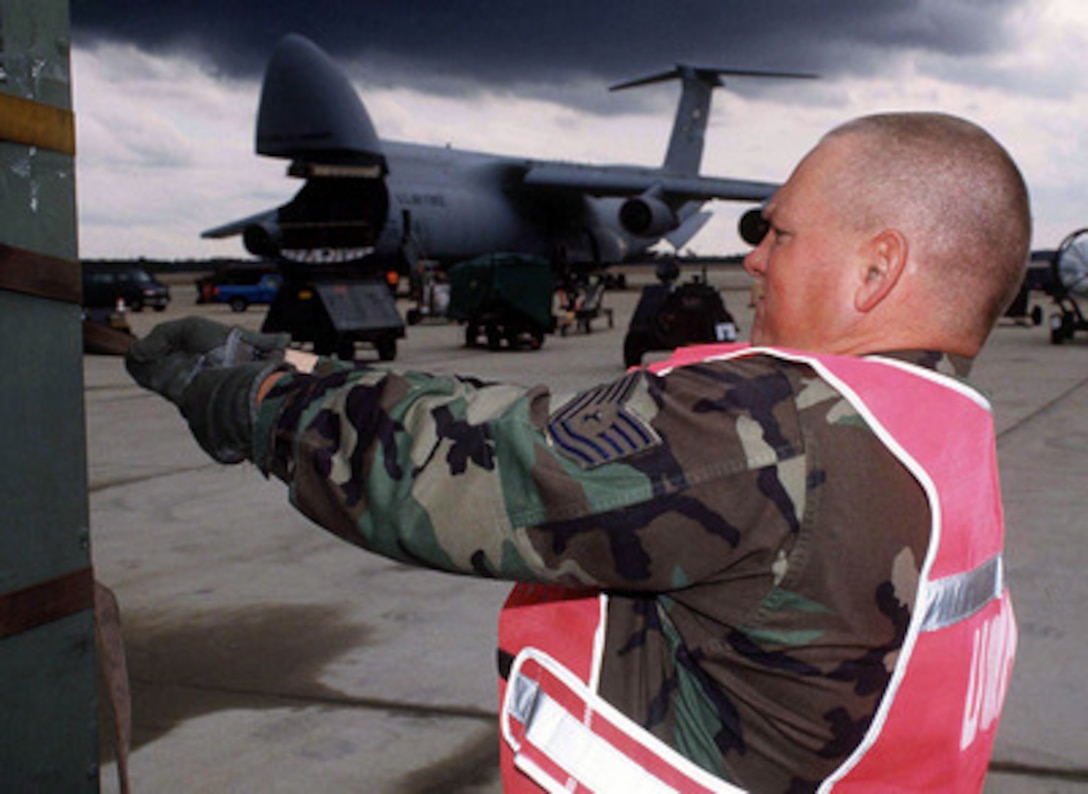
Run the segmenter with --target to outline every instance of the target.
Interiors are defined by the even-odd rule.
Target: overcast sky
[[[344,65],[383,138],[581,162],[660,164],[679,92],[675,83],[610,94],[608,85],[669,68],[678,62],[707,66],[819,72],[820,81],[778,82],[735,80],[716,94],[702,170],[708,175],[781,181],[824,131],[852,116],[893,109],[940,110],[966,116],[990,130],[1018,160],[1033,196],[1037,247],[1054,247],[1067,232],[1088,225],[1088,89],[1080,57],[1088,48],[1088,5],[1081,0],[733,0],[554,0],[528,3],[515,0],[338,0],[334,2],[229,0],[150,3],[133,0],[71,0],[82,256],[175,258],[245,255],[239,240],[202,241],[201,230],[289,201],[299,183],[284,176],[286,162],[258,157],[253,152],[254,123],[263,68],[275,43],[289,31],[306,34]],[[715,219],[689,246],[698,253],[729,253],[745,249],[734,232],[739,207],[715,202]]]

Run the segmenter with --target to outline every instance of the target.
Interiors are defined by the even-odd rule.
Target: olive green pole
[[[3,0],[0,4],[0,232],[0,550],[0,790],[18,792],[81,792],[98,790],[95,648],[83,397],[82,342],[75,189],[75,128],[71,100],[69,9],[66,0]]]

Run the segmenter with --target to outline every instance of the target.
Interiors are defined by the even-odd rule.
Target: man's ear
[[[859,281],[855,294],[855,307],[859,312],[866,313],[877,307],[893,290],[905,270],[908,259],[908,243],[906,237],[897,229],[884,229],[872,238],[867,245],[866,256],[859,275]]]

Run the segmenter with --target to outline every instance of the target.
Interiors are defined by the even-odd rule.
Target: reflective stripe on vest
[[[627,794],[671,794],[676,792],[741,794],[743,790],[730,786],[697,766],[641,728],[594,693],[584,682],[541,650],[525,649],[517,657],[512,668],[499,720],[503,738],[514,752],[514,764],[547,791],[566,792],[623,792]],[[586,599],[588,608],[595,608],[590,599]]]
[[[992,489],[997,487],[988,405],[976,393],[944,376],[896,361],[844,359],[722,345],[681,351],[655,368],[663,371],[687,364],[759,353],[811,365],[852,403],[891,452],[911,471],[926,492],[933,517],[930,545],[909,630],[887,690],[865,739],[846,762],[820,786],[820,792],[885,789],[928,791],[978,790],[982,784],[1016,646],[1015,622],[1003,578],[1001,508]],[[607,602],[605,595],[574,595],[557,587],[517,585],[500,619],[500,647],[516,655],[501,710],[504,791],[562,791],[712,791],[733,794],[742,790],[712,775],[642,729],[596,694]],[[965,445],[966,460],[948,455],[939,432],[903,425],[901,388],[938,406],[937,431],[962,421],[988,428],[989,450]],[[972,440],[978,433],[955,434]]]
[[[929,582],[930,593],[921,627],[922,632],[938,630],[971,617],[992,601],[1001,597],[1004,590],[1003,555],[997,554],[974,569]]]

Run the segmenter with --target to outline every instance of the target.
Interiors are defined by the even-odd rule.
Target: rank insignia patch
[[[584,468],[590,468],[622,459],[660,444],[660,437],[647,420],[637,411],[632,408],[632,403],[641,398],[648,400],[643,384],[643,374],[635,371],[619,381],[582,393],[563,406],[548,419],[548,436],[558,451]]]

